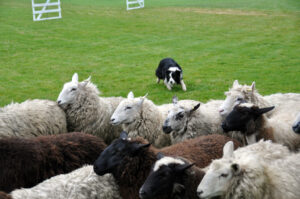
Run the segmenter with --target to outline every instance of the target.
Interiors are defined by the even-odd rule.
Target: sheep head
[[[185,171],[193,165],[185,162],[182,159],[165,156],[163,156],[160,152],[157,156],[157,160],[153,166],[150,173],[142,187],[141,187],[139,192],[140,198],[144,199],[148,199],[160,197],[164,195],[169,196],[176,194],[182,194],[178,192],[183,192],[186,190],[182,184],[182,177]]]
[[[143,144],[138,142],[132,141],[128,137],[127,133],[123,131],[120,135],[120,138],[119,138],[115,140],[103,151],[95,162],[94,165],[94,169],[95,173],[99,175],[103,175],[107,173],[116,173],[118,168],[126,157],[131,157],[136,156],[140,153],[139,152],[146,148],[147,148],[151,145],[149,144]]]
[[[142,109],[143,103],[146,98],[147,94],[143,97],[139,98],[134,98],[134,96],[133,92],[130,91],[128,94],[127,99],[122,100],[116,109],[111,117],[111,124],[115,125],[124,124],[130,124],[139,119]]]
[[[168,115],[164,122],[162,129],[163,128],[164,133],[168,134],[172,132],[175,132],[180,134],[184,132],[184,131],[187,127],[187,122],[194,112],[200,107],[200,103],[191,108],[187,108],[179,105],[177,97],[173,97],[173,105],[172,109],[168,111]]]
[[[233,109],[236,105],[242,103],[247,102],[251,102],[252,97],[256,91],[255,86],[255,81],[254,83],[253,81],[251,86],[245,85],[240,85],[238,81],[239,80],[235,80],[231,89],[227,92],[225,92],[226,98],[221,106],[220,105],[219,111],[222,116],[227,116]]]

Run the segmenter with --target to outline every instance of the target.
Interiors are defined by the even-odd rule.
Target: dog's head
[[[166,76],[167,82],[168,84],[173,85],[177,83],[178,84],[179,84],[181,79],[182,79],[182,71],[177,67],[170,67],[166,72]]]

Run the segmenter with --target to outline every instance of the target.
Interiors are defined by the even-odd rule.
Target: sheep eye
[[[128,106],[124,108],[126,109],[124,110],[127,110],[133,108]]]
[[[224,173],[219,176],[223,177],[227,177],[229,175]]]
[[[238,97],[237,100],[238,101],[243,101],[243,98]]]
[[[75,91],[76,89],[77,88],[72,88],[71,91]]]
[[[178,113],[176,116],[176,120],[178,120],[182,119],[184,115],[182,113]]]

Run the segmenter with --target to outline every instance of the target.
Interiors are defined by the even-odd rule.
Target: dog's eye
[[[133,107],[128,106],[124,108],[126,109],[124,110],[128,110],[132,108]]]

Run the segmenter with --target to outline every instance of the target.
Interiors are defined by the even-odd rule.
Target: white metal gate
[[[39,3],[42,1],[40,1],[37,3],[36,4],[37,0],[32,0],[32,1],[33,21],[37,21],[55,19],[62,18],[61,13],[61,9],[60,0],[52,0],[52,3],[51,0],[46,0],[46,3]],[[43,16],[43,14],[47,14],[47,16]],[[48,14],[49,13],[51,14]]]
[[[127,8],[127,10],[137,9],[139,8],[143,8],[144,6],[144,0],[126,0]]]

